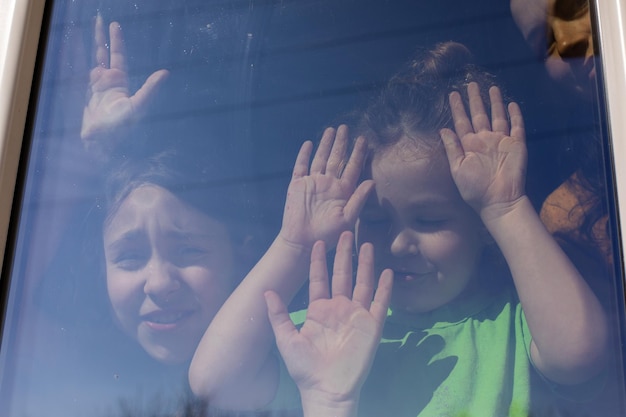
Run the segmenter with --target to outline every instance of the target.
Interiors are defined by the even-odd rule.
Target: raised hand
[[[373,181],[367,180],[357,185],[367,151],[367,147],[364,138],[358,139],[347,163],[345,161],[348,145],[348,128],[343,124],[336,130],[332,128],[326,129],[313,159],[309,166],[313,145],[310,141],[305,142],[302,146],[296,160],[291,181],[287,193],[282,227],[279,236],[289,244],[309,248],[318,240],[324,240],[328,246],[336,242],[341,232],[352,229],[360,211],[373,187]]]
[[[352,251],[353,233],[344,231],[339,240],[333,271],[331,298],[326,262],[325,244],[321,240],[315,243],[311,257],[309,289],[309,304],[305,323],[299,332],[290,319],[285,306],[276,293],[269,291],[265,294],[269,318],[276,337],[276,343],[290,374],[299,387],[306,412],[307,405],[317,406],[321,404],[356,405],[361,387],[368,373],[379,343],[391,296],[393,277],[391,270],[385,270],[381,275],[374,296],[374,249],[370,243],[364,244],[360,249],[354,292],[352,286]]]
[[[107,48],[105,29],[102,17],[98,15],[95,20],[95,32],[94,39],[96,67],[91,70],[89,90],[87,96],[87,104],[84,110],[81,131],[81,138],[88,150],[94,146],[109,149],[115,146],[119,133],[140,117],[145,111],[157,90],[169,74],[167,70],[159,70],[150,75],[144,84],[134,95],[130,94],[126,62],[124,42],[120,25],[116,22],[112,22],[109,27],[110,48]]]
[[[449,99],[455,130],[441,129],[441,135],[450,165],[452,176],[463,199],[481,215],[493,215],[487,211],[506,212],[507,208],[525,195],[525,184],[527,153],[525,142],[524,124],[520,108],[516,103],[509,103],[510,128],[504,103],[499,89],[495,86],[490,88],[489,93],[491,105],[491,121],[485,109],[480,93],[479,86],[475,83],[470,83],[468,89],[471,121],[467,114],[459,92],[450,93]]]

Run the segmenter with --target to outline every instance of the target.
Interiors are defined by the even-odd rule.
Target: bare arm
[[[329,285],[324,242],[317,242],[312,250],[309,287],[309,306],[303,327],[298,331],[290,319],[284,304],[274,291],[266,293],[270,321],[276,337],[276,343],[289,371],[300,391],[305,416],[339,416],[356,417],[361,388],[367,376],[380,340],[390,300],[393,274],[389,269],[382,273],[375,293],[373,246],[369,243],[362,246],[360,251],[354,292],[352,288],[352,243],[355,237],[349,232],[343,232],[339,241],[333,269],[332,294]]]
[[[325,131],[317,151],[309,167],[312,145],[309,141],[303,145],[295,163],[292,179],[288,189],[281,231],[266,253],[224,304],[205,333],[195,353],[189,372],[190,385],[195,394],[205,398],[212,404],[224,408],[256,408],[265,405],[273,399],[278,383],[277,361],[272,352],[274,341],[264,297],[265,292],[274,290],[284,302],[289,302],[306,280],[312,245],[316,240],[323,240],[330,245],[336,242],[341,232],[352,228],[373,184],[370,180],[357,185],[366,150],[365,140],[358,140],[346,166],[342,169],[348,145],[348,132],[344,125],[337,130],[329,128]]]
[[[490,88],[492,112],[490,121],[479,94],[479,87],[473,82],[469,88],[471,121],[468,117],[458,93],[451,93],[450,100],[456,132],[446,129],[441,132],[455,182],[462,196],[480,215],[484,223],[501,250],[509,266],[532,335],[531,354],[534,364],[545,376],[558,383],[573,384],[585,381],[599,373],[605,367],[607,346],[607,320],[599,302],[575,267],[543,225],[525,193],[526,150],[524,126],[521,112],[517,104],[511,103],[508,108],[511,122],[510,128],[503,100],[497,87]]]

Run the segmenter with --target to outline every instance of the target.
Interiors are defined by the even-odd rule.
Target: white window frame
[[[23,137],[37,51],[44,8],[46,0],[2,0],[0,11],[0,255],[0,271],[3,262],[17,173],[21,147]]]

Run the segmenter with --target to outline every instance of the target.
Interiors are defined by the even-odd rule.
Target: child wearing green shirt
[[[505,107],[499,88],[492,86],[485,97],[479,85],[485,86],[490,78],[472,64],[468,50],[458,43],[440,44],[399,71],[363,115],[358,129],[370,147],[363,174],[367,179],[357,186],[358,164],[364,157],[364,139],[358,139],[349,162],[343,167],[347,134],[342,127],[333,142],[334,131],[327,131],[309,168],[311,144],[305,144],[297,160],[286,203],[283,227],[272,247],[220,310],[198,347],[189,373],[192,389],[215,405],[230,408],[257,408],[282,399],[288,382],[281,381],[279,361],[272,352],[272,334],[269,320],[265,318],[267,301],[279,349],[301,393],[306,415],[355,415],[364,416],[524,416],[542,412],[534,401],[531,381],[537,375],[556,388],[576,386],[600,374],[605,365],[608,335],[606,317],[596,297],[543,225],[525,193],[526,153],[524,125],[520,108],[514,102]],[[391,310],[376,353],[353,334],[349,325],[323,335],[343,341],[320,357],[302,349],[299,341],[316,318],[310,311],[298,337],[285,317],[284,305],[304,282],[302,270],[308,262],[313,243],[320,240],[332,245],[340,231],[350,229],[356,221],[356,242],[373,244],[376,267],[392,269],[394,276]],[[358,359],[346,372],[355,376],[350,384],[331,384],[321,371],[342,352],[359,352]],[[334,295],[319,326],[345,322],[345,315]],[[501,251],[509,271],[503,271],[491,255]],[[374,360],[366,381],[362,376]]]

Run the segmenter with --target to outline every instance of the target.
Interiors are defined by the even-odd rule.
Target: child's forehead
[[[434,160],[438,159],[442,156],[445,155],[443,145],[439,136],[434,134],[420,134],[404,135],[392,143],[386,144],[378,147],[372,151],[373,156],[372,161],[379,160],[385,158],[392,158],[404,161],[411,161],[427,159]]]
[[[155,222],[161,226],[166,225],[178,229],[192,231],[220,230],[226,227],[220,221],[194,207],[166,188],[156,184],[146,183],[135,188],[125,197],[111,214],[108,220],[103,226],[105,234],[124,229],[143,227],[151,222]]]
[[[372,197],[378,200],[386,200],[409,206],[433,206],[435,202],[443,202],[448,205],[461,205],[462,200],[451,175],[448,161],[443,149],[422,148],[406,143],[401,143],[396,148],[388,149],[374,156],[366,174],[375,181],[375,188]]]
[[[449,170],[449,166],[447,160],[445,152],[440,140],[435,141],[427,139],[404,137],[394,144],[378,148],[373,151],[365,170],[369,178],[373,178],[374,172],[379,171],[381,168],[386,171],[390,169],[405,167],[420,167],[428,171],[434,171],[438,173],[442,169]]]

